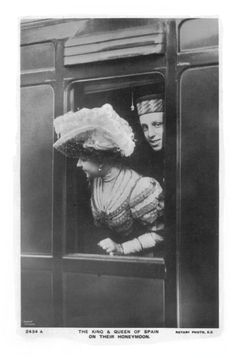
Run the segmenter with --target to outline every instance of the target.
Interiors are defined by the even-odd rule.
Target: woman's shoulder
[[[153,178],[151,177],[140,177],[137,181],[131,193],[130,198],[130,202],[131,206],[135,205],[147,199],[153,200],[160,199],[162,198],[163,192],[162,188],[159,182]]]
[[[144,222],[149,223],[153,223],[159,216],[163,215],[164,204],[163,191],[158,181],[153,178],[149,177],[141,177],[137,182],[134,188],[131,193],[129,206],[133,217]]]

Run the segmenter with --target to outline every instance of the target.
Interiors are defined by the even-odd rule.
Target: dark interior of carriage
[[[72,97],[71,105],[71,109],[75,111],[79,108],[87,107],[88,108],[99,107],[106,103],[111,104],[117,113],[128,121],[134,132],[136,140],[136,147],[134,153],[127,161],[127,165],[143,175],[156,177],[159,182],[158,174],[153,171],[150,163],[150,159],[154,152],[146,141],[142,132],[135,104],[135,99],[145,94],[159,93],[164,95],[164,81],[162,76],[155,74],[144,75],[146,76],[136,76],[107,80],[96,81],[83,83],[74,83],[71,88],[70,97]],[[76,253],[105,254],[97,245],[96,237],[98,233],[97,229],[94,225],[90,207],[90,189],[85,175],[80,168],[76,168],[77,159],[67,159],[67,209],[66,232],[66,244],[65,248],[66,254]],[[159,153],[155,154],[155,158],[159,163],[160,168],[164,168],[164,159],[163,150]],[[154,250],[153,256],[158,257],[163,256],[163,248]]]

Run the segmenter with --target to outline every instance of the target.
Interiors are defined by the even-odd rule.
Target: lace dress
[[[162,241],[163,219],[163,212],[164,206],[163,195],[163,191],[160,185],[155,179],[148,177],[143,177],[131,169],[121,168],[114,168],[104,177],[95,178],[92,183],[91,207],[94,220],[96,226],[109,228],[116,236],[116,242],[122,243],[123,248],[126,255],[148,250],[153,248]]]

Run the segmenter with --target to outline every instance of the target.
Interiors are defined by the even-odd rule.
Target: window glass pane
[[[21,69],[23,72],[30,71],[48,69],[54,68],[55,64],[54,45],[51,43],[42,43],[42,44],[23,46],[21,48]]]
[[[180,50],[187,50],[201,48],[214,46],[218,46],[218,19],[195,19],[193,20],[189,20],[185,22],[181,25],[180,32]]]
[[[22,217],[21,236],[22,250],[26,253],[51,253],[52,223],[52,165],[53,153],[52,149],[53,141],[53,117],[54,95],[52,87],[48,85],[42,85],[23,88],[21,92],[21,213]]]

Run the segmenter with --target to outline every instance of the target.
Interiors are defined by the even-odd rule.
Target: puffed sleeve
[[[138,221],[145,225],[150,226],[155,225],[158,219],[163,216],[164,204],[163,191],[159,183],[155,179],[147,177],[141,177],[136,184],[131,194],[130,199],[130,208],[133,218]]]
[[[163,190],[160,185],[155,179],[147,177],[141,177],[136,184],[131,194],[130,199],[130,210],[133,218],[140,223],[146,228],[146,232],[142,235],[126,242],[122,244],[124,252],[124,254],[131,254],[155,247],[157,244],[163,240],[162,233],[164,226],[163,222],[164,206],[164,199]]]

